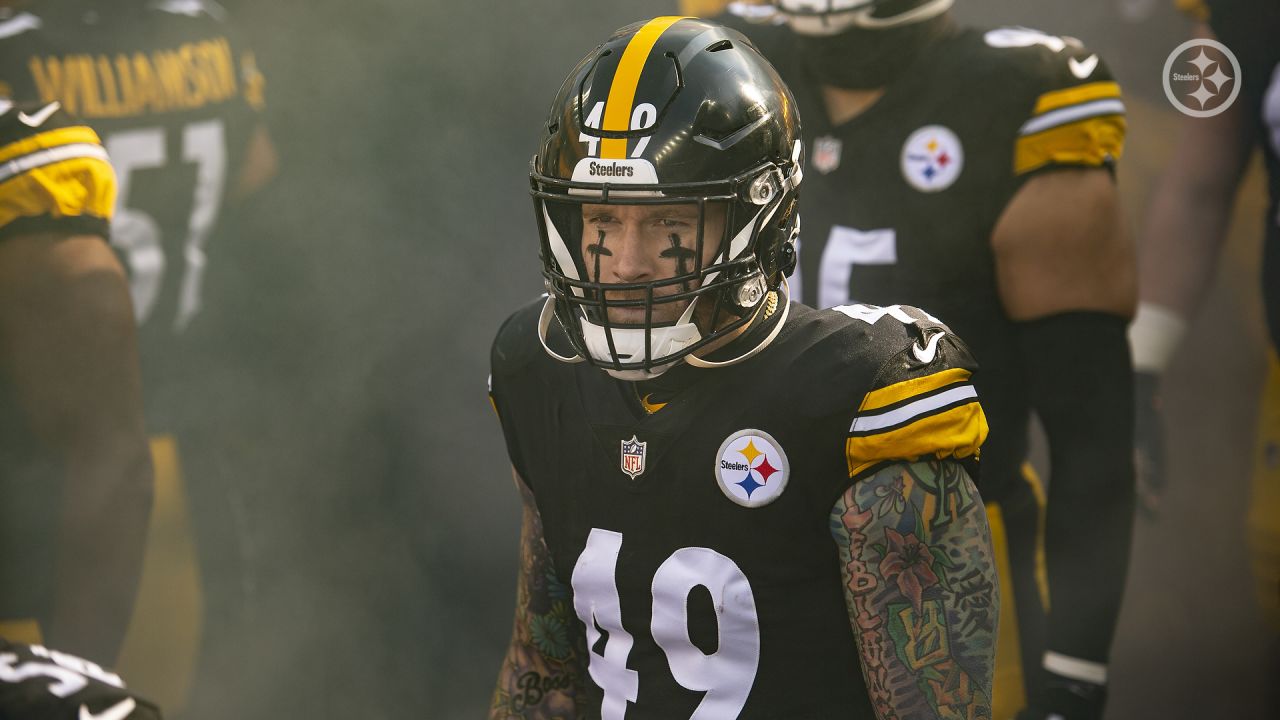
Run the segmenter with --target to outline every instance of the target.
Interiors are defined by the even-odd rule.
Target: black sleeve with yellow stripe
[[[116,195],[116,178],[97,133],[88,127],[76,123],[54,103],[46,106],[11,106],[0,108],[0,238],[32,232],[58,231],[108,236]]]
[[[976,463],[980,448],[988,433],[987,422],[971,377],[977,366],[965,344],[944,325],[918,310],[906,308],[925,317],[900,328],[905,340],[891,344],[891,354],[880,367],[851,420],[846,437],[845,451],[849,476],[856,479],[887,463],[948,459]],[[880,319],[876,324],[897,322],[890,319]]]
[[[1123,153],[1126,128],[1125,110],[1120,87],[1101,57],[1069,38],[1049,38],[1045,43],[1015,50],[1023,60],[1019,69],[1023,86],[1026,90],[1020,125],[1016,133],[1014,153],[1014,174],[1021,179],[1042,170],[1058,167],[1112,167]]]

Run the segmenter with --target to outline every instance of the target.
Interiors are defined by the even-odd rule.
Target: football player
[[[137,342],[130,298],[123,270],[107,243],[117,181],[95,131],[70,119],[56,104],[16,106],[0,98],[0,622],[0,632],[14,640],[49,641],[105,663],[115,660],[135,600],[151,497],[152,473],[144,430]]]
[[[1098,718],[1104,706],[1108,659],[1127,569],[1133,498],[1131,380],[1124,332],[1136,301],[1133,249],[1123,229],[1112,166],[1122,151],[1125,123],[1120,90],[1102,60],[1075,40],[1023,28],[979,29],[959,26],[949,13],[953,0],[778,0],[767,5],[734,3],[725,18],[754,38],[791,87],[804,117],[809,181],[800,266],[804,298],[821,308],[855,302],[911,304],[931,309],[968,341],[982,370],[975,378],[992,426],[980,478],[1000,556],[1007,554],[1004,622],[996,670],[995,718],[1006,720],[1028,704],[1027,717]],[[1048,497],[1026,463],[1031,413],[1043,423],[1049,447]]]
[[[201,382],[189,370],[200,362],[190,346],[201,309],[206,268],[218,249],[209,242],[227,202],[260,186],[274,171],[274,154],[262,121],[263,81],[251,52],[239,39],[218,4],[199,0],[170,0],[113,2],[33,0],[9,5],[0,16],[0,97],[45,103],[56,101],[99,132],[120,180],[111,240],[128,269],[139,332],[148,424],[156,472],[156,502],[147,557],[133,624],[119,661],[122,671],[166,708],[180,708],[202,640],[202,618],[208,610],[223,618],[237,602],[230,594],[244,585],[234,579],[211,582],[203,570],[226,565],[242,546],[230,540],[234,483],[220,482],[189,487],[182,478],[178,438],[191,445],[204,411],[191,401],[192,388]],[[192,535],[195,528],[204,542],[195,548]],[[194,493],[201,502],[187,504],[187,494]],[[197,548],[207,561],[199,564]]]
[[[1269,338],[1269,375],[1263,395],[1248,522],[1259,601],[1268,624],[1280,633],[1280,361],[1276,360],[1280,347],[1280,44],[1280,7],[1237,0],[1180,1],[1199,22],[1195,38],[1223,43],[1235,56],[1238,69],[1218,54],[1202,74],[1211,81],[1221,73],[1215,95],[1239,97],[1215,116],[1184,118],[1177,147],[1147,214],[1140,245],[1142,301],[1131,332],[1136,379],[1140,450],[1158,477],[1162,464],[1157,394],[1160,376],[1183,336],[1187,321],[1207,293],[1226,235],[1226,228],[1236,190],[1255,147],[1262,147],[1269,183],[1270,205],[1265,222],[1262,269],[1262,288]],[[1280,671],[1280,641],[1275,641],[1273,665]],[[1274,707],[1280,708],[1280,698],[1273,698]]]
[[[694,18],[662,17],[622,28],[585,56],[566,78],[544,125],[530,175],[548,295],[511,316],[499,331],[492,352],[491,397],[502,425],[524,511],[514,630],[493,698],[491,718],[681,718],[988,717],[999,596],[987,521],[968,469],[987,432],[971,377],[975,365],[962,341],[930,314],[910,307],[853,305],[820,312],[790,301],[785,279],[795,260],[802,145],[795,101],[774,70],[741,34]]]
[[[105,670],[96,663],[37,644],[32,645],[13,643],[0,636],[0,720],[159,720],[161,713],[155,705],[127,690],[119,675]]]

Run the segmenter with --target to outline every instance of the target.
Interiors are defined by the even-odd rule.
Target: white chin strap
[[[602,364],[623,363],[643,363],[646,358],[646,334],[648,338],[648,359],[659,359],[671,356],[702,339],[702,333],[691,320],[696,303],[691,303],[672,326],[654,327],[647,331],[643,328],[615,328],[608,330],[584,317],[580,319],[583,337],[590,355]],[[650,379],[662,374],[673,365],[675,361],[646,370],[620,370],[604,368],[612,377],[633,381]],[[614,353],[610,352],[609,338],[611,334],[613,343]]]
[[[696,325],[690,321],[693,310],[692,303],[675,325],[665,327],[653,328],[649,333],[650,358],[670,356],[699,341],[703,337]],[[690,365],[699,368],[716,368],[734,365],[758,354],[774,341],[789,317],[790,301],[789,284],[784,276],[780,286],[782,313],[771,332],[759,343],[742,354],[726,361],[708,361],[691,354],[681,358]],[[645,329],[615,328],[612,332],[617,362],[643,362],[645,355]],[[590,355],[603,364],[613,364],[616,358],[610,350],[605,328],[584,318],[580,320],[584,339]],[[584,362],[584,358],[579,355],[563,356],[552,350],[545,341],[554,313],[555,297],[548,296],[541,312],[538,327],[538,336],[545,352],[556,360],[568,363]],[[616,379],[635,382],[656,378],[674,366],[679,359],[650,369],[619,370],[605,367],[605,371]],[[768,301],[762,299],[751,322],[755,322],[768,305]]]

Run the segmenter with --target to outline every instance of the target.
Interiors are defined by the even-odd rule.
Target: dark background
[[[222,571],[241,586],[234,609],[212,617],[207,653],[187,717],[483,718],[512,619],[519,513],[499,429],[485,395],[489,342],[504,317],[540,292],[535,232],[525,177],[541,121],[562,77],[579,57],[621,24],[675,11],[675,2],[366,0],[362,3],[225,0],[267,76],[268,119],[283,165],[277,182],[229,214],[210,271],[204,400],[214,433],[194,478],[212,478],[237,499],[234,536],[243,567]],[[1253,607],[1242,537],[1251,432],[1263,357],[1255,286],[1261,191],[1254,179],[1240,236],[1223,263],[1220,282],[1170,376],[1171,461],[1176,471],[1168,516],[1138,528],[1133,575],[1116,647],[1112,717],[1254,718],[1262,685],[1262,633]],[[1155,175],[1172,145],[1176,116],[1160,94],[1159,67],[1189,29],[1167,0],[1017,1],[958,0],[960,16],[989,23],[1024,24],[1083,38],[1105,55],[1130,92],[1131,141],[1121,178],[1135,226]]]

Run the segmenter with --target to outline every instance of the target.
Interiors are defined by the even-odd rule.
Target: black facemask
[[[924,48],[949,33],[954,23],[949,13],[928,20],[892,28],[874,29],[854,27],[839,34],[830,36],[795,36],[804,67],[809,74],[821,84],[848,89],[878,89],[890,85]]]

